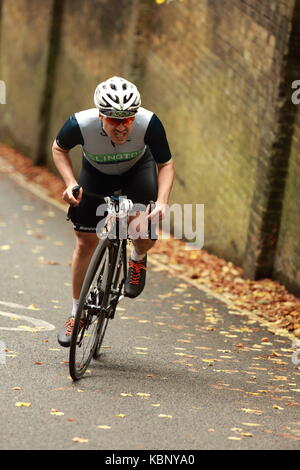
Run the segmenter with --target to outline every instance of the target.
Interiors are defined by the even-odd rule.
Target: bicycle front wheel
[[[82,287],[75,319],[70,348],[69,366],[70,374],[73,380],[78,380],[84,375],[89,365],[99,341],[99,334],[103,329],[105,324],[104,333],[107,325],[107,320],[102,306],[104,298],[104,291],[110,267],[109,253],[110,251],[110,241],[106,238],[99,243],[92,258],[85,277]]]
[[[115,311],[124,287],[126,272],[126,241],[121,242],[123,243],[111,244],[109,251],[109,258],[110,270],[108,273],[107,277],[103,277],[102,285],[104,294],[103,299],[103,303],[102,305],[106,313],[105,318],[101,324],[99,322],[95,350],[94,348],[93,358],[98,359],[100,355],[100,351],[109,319],[114,318]]]

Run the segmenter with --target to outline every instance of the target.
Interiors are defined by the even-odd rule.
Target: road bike
[[[104,200],[107,214],[102,225],[102,233],[86,273],[82,287],[75,319],[70,348],[69,363],[70,375],[74,381],[79,380],[85,373],[92,359],[98,359],[101,353],[101,348],[109,321],[114,318],[117,305],[124,296],[124,287],[127,275],[127,258],[128,224],[128,215],[139,208],[124,196],[114,195],[107,197],[85,193],[88,197],[95,197],[99,200]],[[156,232],[149,220],[148,231],[149,238],[156,238]],[[149,202],[149,213],[155,208],[154,201]],[[74,195],[78,194],[80,187],[76,186],[73,190]]]

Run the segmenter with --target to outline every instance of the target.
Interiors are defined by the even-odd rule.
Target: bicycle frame
[[[71,377],[76,381],[82,377],[92,358],[98,359],[102,343],[109,320],[114,318],[117,305],[122,296],[127,274],[127,241],[128,237],[126,229],[126,237],[120,231],[122,224],[128,220],[128,214],[133,204],[129,199],[113,196],[105,199],[108,207],[108,214],[102,227],[106,231],[99,239],[99,243],[93,255],[86,273],[80,295],[79,303],[75,318],[75,322],[71,341],[69,365]]]

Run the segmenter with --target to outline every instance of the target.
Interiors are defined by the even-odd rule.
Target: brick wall
[[[289,35],[289,26],[292,13],[292,3],[288,6],[283,2],[271,2],[228,0],[191,0],[166,4],[156,8],[149,20],[149,27],[152,33],[147,52],[145,78],[143,85],[144,103],[158,113],[165,122],[177,166],[177,175],[172,201],[205,203],[205,247],[216,253],[241,264],[246,249],[249,223],[251,218],[252,202],[257,182],[257,169],[259,159],[267,164],[274,123],[276,116],[276,99],[279,82],[279,74]]]
[[[282,198],[283,206],[278,243],[275,257],[273,277],[280,281],[295,293],[300,294],[300,213],[299,209],[300,179],[300,112],[299,105],[292,104],[289,98],[288,102],[290,113],[285,116],[285,121],[289,126],[291,139],[288,151],[288,162],[287,177],[284,198]],[[294,80],[299,80],[300,76],[300,0],[295,5],[293,24],[289,50],[288,81],[288,96],[293,92],[292,86]]]
[[[274,277],[290,288],[290,290],[300,293],[300,216],[299,205],[300,183],[300,160],[299,156],[300,142],[300,109],[297,114],[295,125],[295,132],[293,137],[292,148],[284,201],[280,233],[275,262],[275,268]]]
[[[138,85],[142,93],[142,104],[157,113],[164,123],[174,157],[177,173],[171,202],[205,204],[205,248],[244,267],[246,276],[254,278],[272,275],[300,289],[300,281],[297,277],[298,230],[293,221],[298,221],[297,195],[298,183],[300,124],[297,107],[291,105],[291,80],[300,78],[300,0],[176,0],[159,4],[151,0],[0,0],[0,45],[1,49],[0,78],[7,82],[7,105],[3,106],[0,125],[1,139],[22,150],[39,163],[46,162],[52,170],[51,146],[58,129],[73,112],[93,106],[93,91],[99,82],[114,74],[126,76]],[[72,152],[76,172],[80,164],[80,148]]]

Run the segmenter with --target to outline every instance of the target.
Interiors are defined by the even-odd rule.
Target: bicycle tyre
[[[112,271],[110,272],[110,276],[108,276],[103,305],[107,312],[107,314],[102,324],[99,323],[96,341],[96,346],[94,350],[93,357],[94,359],[98,359],[109,319],[113,318],[125,280],[126,272],[126,257],[125,253],[126,247],[126,242],[121,244],[121,249],[117,259],[114,259],[115,254],[114,250],[118,249],[120,245],[116,247],[111,246],[110,255],[110,263],[112,267]]]
[[[73,380],[79,380],[83,376],[87,369],[93,356],[96,347],[98,343],[98,334],[105,320],[105,313],[100,313],[94,314],[86,307],[88,303],[88,299],[93,296],[95,288],[95,281],[98,286],[98,279],[101,274],[101,269],[109,270],[109,254],[110,241],[107,237],[99,242],[92,258],[83,282],[77,310],[75,318],[74,327],[71,340],[69,360],[69,368],[70,374]],[[98,306],[102,307],[103,299],[98,299]],[[81,354],[82,360],[79,360]],[[87,343],[85,346],[85,340]]]

